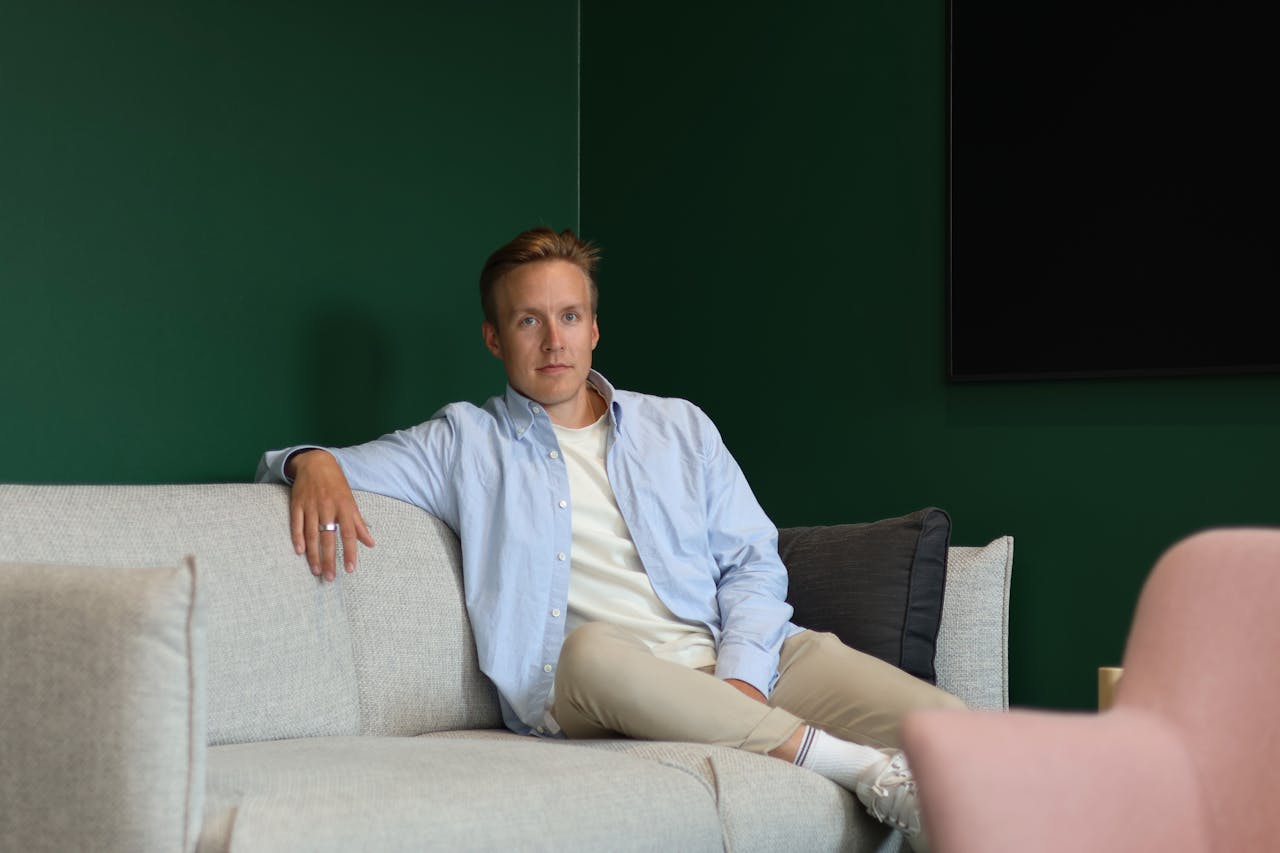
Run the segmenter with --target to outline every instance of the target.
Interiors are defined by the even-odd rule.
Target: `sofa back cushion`
[[[479,672],[474,641],[464,602],[459,540],[442,521],[407,503],[376,494],[356,492],[357,501],[378,545],[370,549],[360,545],[357,571],[352,575],[338,574],[350,630],[356,676],[359,685],[362,735],[409,736],[450,729],[500,727],[502,722],[496,693],[491,682]]]
[[[460,553],[456,537],[445,525],[416,507],[376,494],[356,493],[363,514],[380,544],[359,554],[359,571],[328,584],[315,580],[289,538],[288,487],[263,484],[197,484],[134,486],[46,486],[0,485],[0,560],[109,566],[171,565],[188,553],[196,556],[207,617],[209,743],[219,744],[326,735],[412,735],[452,728],[500,727],[500,712],[492,685],[479,671],[461,588]]]
[[[946,592],[938,635],[936,655],[937,685],[965,701],[969,708],[977,710],[1003,710],[1008,708],[1009,663],[1008,659],[1009,605],[1014,539],[1005,534],[980,547],[953,546],[949,549]]]
[[[360,732],[360,706],[349,624],[344,611],[341,585],[318,583],[293,550],[288,533],[288,492],[284,487],[229,484],[135,486],[46,486],[0,485],[0,560],[121,567],[174,565],[186,555],[196,555],[201,597],[205,606],[207,647],[207,712],[209,744],[217,744],[324,735],[348,735]]]

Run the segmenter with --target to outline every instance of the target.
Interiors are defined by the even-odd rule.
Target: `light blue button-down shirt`
[[[382,494],[417,505],[447,523],[460,536],[465,596],[482,671],[496,684],[506,726],[522,734],[540,730],[564,637],[571,556],[571,499],[567,470],[549,417],[539,404],[508,387],[504,396],[491,398],[482,408],[463,402],[445,406],[429,421],[358,446],[332,450],[353,489]],[[801,629],[790,623],[792,608],[786,603],[787,575],[777,551],[777,531],[763,511],[709,417],[688,401],[615,390],[597,371],[588,378],[609,403],[610,435],[605,467],[620,510],[657,597],[679,618],[705,624],[717,643],[717,677],[742,679],[769,696],[777,677],[782,640]],[[265,453],[256,480],[287,482],[282,469],[293,448]]]

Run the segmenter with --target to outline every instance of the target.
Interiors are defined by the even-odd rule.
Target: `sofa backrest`
[[[492,684],[480,673],[463,598],[458,540],[443,523],[409,504],[367,492],[355,495],[379,545],[361,549],[358,571],[327,584],[317,581],[293,550],[288,533],[288,488],[276,485],[224,484],[108,486],[0,484],[0,560],[111,567],[176,566],[185,555],[194,555],[207,621],[209,743],[214,744],[326,735],[415,735],[440,730],[501,727],[501,717]],[[1001,537],[981,548],[951,547],[936,658],[938,684],[977,708],[1008,707],[1008,610],[1013,538]]]
[[[379,546],[361,554],[361,570],[334,583],[319,583],[293,550],[288,533],[288,489],[275,485],[197,484],[141,486],[0,486],[0,560],[79,564],[107,568],[177,564],[184,555],[194,555],[206,610],[208,661],[208,735],[211,744],[329,735],[376,734],[412,735],[443,729],[499,726],[500,716],[492,687],[479,672],[461,592],[457,539],[442,524],[414,507],[377,495],[358,494],[363,515],[374,527]]]
[[[495,688],[478,669],[477,655],[463,594],[460,544],[455,534],[441,521],[415,506],[377,494],[356,492],[357,501],[378,545],[371,549],[360,546],[357,571],[351,575],[337,574],[345,600],[357,680],[360,689],[361,733],[371,735],[410,735],[465,728],[497,728],[503,725]]]

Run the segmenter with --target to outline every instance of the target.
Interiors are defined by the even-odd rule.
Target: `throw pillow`
[[[937,683],[934,665],[935,646],[941,618],[951,524],[949,514],[934,506],[910,514],[866,523],[779,529],[779,553],[789,573],[788,601],[794,608],[793,622],[804,628],[835,633],[845,644],[886,661],[930,683]]]

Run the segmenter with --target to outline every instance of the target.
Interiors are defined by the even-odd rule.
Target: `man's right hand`
[[[291,494],[291,533],[295,552],[300,555],[305,553],[312,575],[331,581],[336,578],[336,538],[342,536],[345,572],[355,572],[357,560],[357,541],[371,548],[375,543],[360,513],[351,489],[341,468],[332,454],[320,449],[312,449],[293,454],[286,463],[285,472],[294,482]],[[337,522],[338,532],[320,530],[321,526]]]

